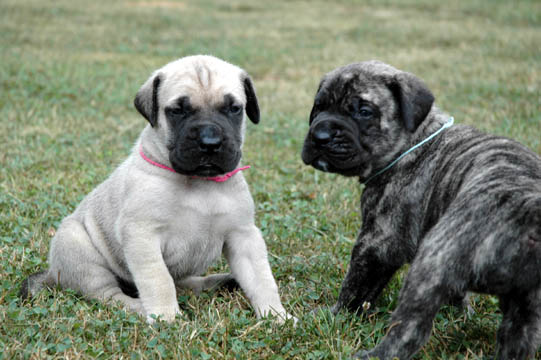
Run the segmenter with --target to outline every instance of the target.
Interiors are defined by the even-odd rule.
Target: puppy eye
[[[242,106],[234,104],[230,106],[229,111],[231,114],[236,115],[240,114],[242,111],[243,110]]]
[[[169,108],[168,111],[171,115],[182,116],[183,116],[186,114],[186,110],[182,107],[176,107],[174,108]]]
[[[373,116],[373,112],[372,109],[366,106],[364,106],[359,109],[359,115],[363,118],[369,118]]]

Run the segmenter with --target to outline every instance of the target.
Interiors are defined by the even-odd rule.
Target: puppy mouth
[[[315,147],[310,142],[306,142],[301,155],[302,159],[304,163],[324,172],[337,173],[352,173],[352,171],[359,168],[359,159],[355,152],[350,151],[350,146],[340,144],[332,146],[327,146],[323,148],[319,147]],[[358,176],[358,172],[354,174]]]
[[[320,157],[320,158],[315,159],[310,165],[319,170],[325,172],[332,172],[331,169],[332,166],[331,165],[327,160]]]
[[[174,164],[173,162],[173,168],[176,172],[180,174],[189,176],[206,177],[211,177],[220,175],[224,174],[228,171],[221,166],[214,164],[208,163],[199,165],[192,169],[186,169]]]
[[[358,176],[360,172],[359,171],[359,166],[356,165],[352,166],[348,166],[352,163],[355,164],[354,160],[346,162],[349,164],[345,167],[339,166],[343,164],[337,164],[325,156],[319,156],[315,158],[308,164],[316,169],[324,172],[333,173],[337,173],[346,176]]]
[[[205,177],[213,177],[225,174],[230,171],[234,170],[240,161],[241,153],[238,151],[231,151],[227,153],[201,154],[203,153],[190,151],[185,149],[186,148],[170,152],[170,160],[173,168],[176,172],[186,176]]]
[[[215,164],[212,164],[208,163],[210,164],[205,164],[197,166],[193,171],[194,172],[190,175],[199,176],[210,177],[220,175],[225,173],[226,172],[222,167]]]
[[[172,161],[172,167],[177,173],[188,176],[209,177],[217,176],[226,173],[228,170],[223,167],[223,166],[208,162],[209,163],[201,163],[197,165],[186,166],[187,164],[182,165],[176,161]]]

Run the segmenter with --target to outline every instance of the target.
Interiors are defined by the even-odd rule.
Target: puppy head
[[[215,176],[234,170],[240,161],[245,130],[244,113],[255,123],[259,123],[259,106],[252,82],[247,73],[238,67],[211,56],[189,56],[174,61],[155,71],[138,92],[134,101],[135,108],[148,120],[153,130],[166,146],[173,169],[182,175]]]
[[[420,79],[409,73],[401,71],[381,62],[369,61],[347,65],[334,70],[324,76],[319,86],[310,116],[310,127],[303,147],[302,158],[305,163],[323,171],[339,173],[346,176],[359,176],[364,179],[385,166],[403,150],[412,135],[431,110],[434,99],[433,95]]]

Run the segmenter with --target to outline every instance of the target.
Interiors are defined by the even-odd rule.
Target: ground
[[[406,268],[393,279],[371,314],[311,315],[311,309],[333,305],[349,260],[349,254],[360,223],[359,200],[362,189],[355,180],[318,172],[302,164],[300,153],[313,98],[322,75],[339,65],[376,58],[422,77],[435,94],[437,104],[454,116],[457,123],[473,124],[483,130],[515,138],[541,154],[541,2],[484,0],[440,2],[427,0],[345,1],[163,1],[1,0],[0,21],[0,269],[0,358],[171,358],[322,359],[347,358],[358,349],[373,347],[385,333]],[[153,70],[178,57],[200,53],[215,55],[245,68],[253,77],[262,112],[260,125],[249,124],[243,162],[253,167],[245,173],[257,205],[257,221],[269,246],[270,260],[286,308],[300,319],[298,327],[257,320],[241,291],[205,293],[198,298],[189,292],[178,294],[184,315],[172,324],[147,325],[141,318],[115,307],[84,300],[69,291],[45,291],[31,302],[21,304],[16,296],[20,283],[28,274],[45,268],[50,239],[61,220],[126,157],[145,122],[131,105],[136,91]],[[494,297],[479,295],[473,297],[474,314],[470,319],[460,310],[445,306],[437,316],[430,340],[416,358],[421,359],[478,359],[494,353],[495,333],[501,317]],[[211,272],[228,270],[225,262],[219,262]]]

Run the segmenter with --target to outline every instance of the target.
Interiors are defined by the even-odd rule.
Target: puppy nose
[[[199,138],[198,142],[201,149],[206,152],[213,152],[219,149],[222,144],[222,138],[221,133],[218,127],[213,125],[206,125],[199,128]]]
[[[328,126],[324,124],[318,124],[312,133],[312,138],[315,143],[320,145],[328,143],[331,141],[336,132]]]

